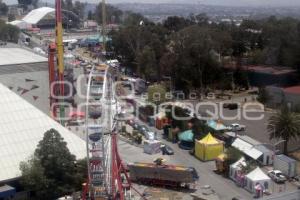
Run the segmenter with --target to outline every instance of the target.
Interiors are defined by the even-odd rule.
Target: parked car
[[[147,126],[143,125],[139,125],[138,129],[140,132],[140,133],[144,135],[148,132],[149,132],[149,130]]]
[[[229,124],[228,129],[231,131],[245,131],[246,127],[245,125],[242,125],[235,123],[230,125]]]
[[[231,103],[233,104],[229,104],[228,109],[230,110],[234,110],[238,109],[238,104],[236,103]]]
[[[146,131],[144,134],[145,138],[148,140],[153,140],[157,139],[156,136],[158,135],[154,132],[150,131]]]
[[[272,170],[268,172],[268,175],[274,182],[279,183],[284,183],[287,179],[280,170]]]
[[[140,125],[138,123],[134,122],[132,125],[133,129],[136,130],[140,130]]]
[[[294,180],[299,182],[300,180],[300,175],[298,175],[293,178]]]
[[[236,196],[231,199],[233,200],[246,200],[242,197],[240,196]]]
[[[173,149],[169,146],[165,144],[162,144],[161,146],[162,154],[165,155],[174,155],[174,153]]]

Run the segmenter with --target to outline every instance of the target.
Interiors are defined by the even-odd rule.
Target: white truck
[[[289,157],[282,154],[280,155],[275,155],[274,159],[274,163],[273,164],[274,170],[279,170],[286,176],[290,178],[295,177],[297,174],[296,169],[297,171],[297,161]]]

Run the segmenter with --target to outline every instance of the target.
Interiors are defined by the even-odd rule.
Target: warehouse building
[[[296,109],[300,108],[300,85],[294,85],[296,86],[286,87],[285,88],[273,86],[266,87],[266,89],[270,97],[269,101],[267,102],[270,107],[279,107],[284,103],[288,104],[289,105],[291,109]]]
[[[8,47],[4,47],[0,48],[0,82],[14,92],[35,106],[43,112],[48,114],[50,109],[49,102],[49,90],[48,59],[45,57],[34,53],[26,49],[21,48],[15,45],[9,44],[8,43]]]
[[[51,129],[57,130],[67,144],[67,146],[71,153],[75,155],[77,159],[81,159],[86,156],[85,141],[59,124],[44,113],[2,84],[0,82],[0,113],[1,111],[0,120],[0,194],[5,196],[0,196],[3,199],[11,199],[21,193],[18,194],[18,180],[21,175],[20,167],[20,162],[28,160],[33,154],[39,142],[43,137],[45,132]]]
[[[51,28],[55,27],[55,10],[54,8],[46,7],[42,7],[33,10],[26,15],[22,20],[18,20],[10,22],[10,24],[17,26],[21,29],[40,28]],[[74,13],[70,11],[66,10],[62,10],[63,25],[68,26],[69,28],[73,27],[77,27],[81,22],[80,18]]]

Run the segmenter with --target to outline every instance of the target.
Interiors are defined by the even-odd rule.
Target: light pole
[[[287,140],[282,139],[284,140],[281,140],[277,142],[274,144],[272,144],[274,153],[275,155],[279,150],[277,152],[276,147],[276,146],[286,141]],[[276,126],[273,124],[268,124],[268,125],[273,127],[274,136],[276,133]],[[278,134],[280,135],[284,130],[283,130]]]

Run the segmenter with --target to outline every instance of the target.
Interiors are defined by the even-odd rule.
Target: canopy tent
[[[224,146],[223,142],[220,141],[215,138],[209,133],[201,140],[200,141],[196,140],[195,147],[195,156],[199,159],[205,161],[216,159],[219,155],[223,153],[224,147]]]
[[[222,131],[227,130],[227,128],[224,124],[219,121],[216,122],[215,120],[208,120],[207,123],[207,125],[211,128],[216,131]]]
[[[246,161],[244,157],[241,157],[239,160],[231,165],[230,166],[230,170],[229,177],[236,182],[242,184],[244,181],[245,176],[242,171],[242,167],[246,167],[247,166]]]
[[[257,193],[258,191],[256,190],[262,190],[259,192],[261,192],[270,188],[271,184],[271,179],[258,167],[246,175],[245,182],[245,187],[248,191]]]
[[[192,131],[193,130],[187,130],[183,132],[178,135],[179,140],[182,141],[193,142],[194,135]]]
[[[246,155],[254,159],[255,160],[256,160],[262,156],[263,154],[262,152],[255,148],[252,144],[246,142],[246,141],[239,139],[241,138],[236,138],[232,144],[232,146],[244,153]]]

